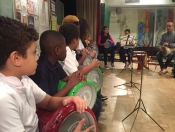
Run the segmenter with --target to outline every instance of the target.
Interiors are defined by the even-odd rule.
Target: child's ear
[[[11,53],[9,57],[10,60],[13,65],[19,67],[22,65],[22,56],[20,55],[19,54],[17,51],[15,51]]]
[[[58,47],[56,47],[55,49],[55,53],[58,57],[60,55],[61,49]]]

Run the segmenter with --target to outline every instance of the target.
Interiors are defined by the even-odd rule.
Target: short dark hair
[[[80,33],[80,38],[83,42],[86,36],[86,32],[87,30],[90,31],[90,28],[88,23],[87,20],[81,17],[79,17]]]
[[[57,46],[61,46],[59,47],[63,46],[61,45],[64,40],[64,36],[59,32],[51,30],[46,30],[48,31],[45,31],[41,34],[40,39],[40,43],[39,41],[41,52],[42,54],[47,55],[49,54],[51,50],[49,49],[54,48]]]
[[[130,34],[130,29],[126,29],[125,32],[129,32]]]
[[[32,41],[37,41],[38,39],[38,34],[35,29],[31,28],[30,28],[26,25],[22,24],[22,23],[10,18],[2,16],[0,16],[0,60],[1,58],[0,65],[0,69],[2,69],[6,63],[7,60],[10,55],[13,51],[17,51],[18,53],[24,57],[26,57],[26,52],[28,48],[29,47],[30,47]]]
[[[72,40],[74,39],[78,39],[80,34],[79,31],[78,27],[74,24],[70,23],[66,23],[68,24],[63,24],[61,27],[60,25],[59,32],[62,33],[63,36],[65,37],[66,45],[70,45]]]

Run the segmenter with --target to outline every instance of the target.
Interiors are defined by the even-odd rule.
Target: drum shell
[[[92,58],[89,54],[84,61],[83,64],[85,66],[90,64],[92,60]]]
[[[97,92],[99,92],[103,84],[103,74],[100,68],[95,68],[92,70],[96,70],[100,75],[99,76],[99,81],[102,81],[100,85],[96,86],[96,83],[92,81],[94,80],[89,79],[88,75],[91,74],[89,73],[93,71],[90,71],[86,76],[87,80],[90,80],[95,84]]]
[[[39,119],[38,128],[39,126],[39,131],[42,132],[62,132],[58,130],[60,129],[60,128],[63,123],[70,114],[76,111],[76,107],[75,104],[72,103],[68,105],[60,108],[54,112],[51,112],[39,109],[36,113],[37,113]],[[96,124],[89,124],[91,125],[95,125],[96,127],[95,126],[95,131],[98,132],[96,119],[95,116],[90,108],[87,108],[85,111],[90,114],[93,119],[95,123]]]

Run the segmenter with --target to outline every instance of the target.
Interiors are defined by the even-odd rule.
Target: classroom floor
[[[122,123],[122,121],[128,114],[132,112],[138,100],[139,96],[139,91],[136,87],[123,86],[125,85],[114,88],[114,86],[130,81],[130,71],[126,71],[126,70],[122,72],[119,77],[117,76],[124,66],[124,64],[120,62],[115,62],[116,69],[112,69],[104,70],[104,81],[102,89],[102,95],[106,95],[110,98],[102,104],[105,111],[101,113],[98,124],[99,128],[99,132],[130,132],[130,130],[136,114],[136,111]],[[158,65],[154,73],[155,65],[151,65],[149,70],[144,69],[143,84],[142,89],[142,99],[146,108],[147,112],[164,128],[166,132],[175,132],[175,80],[172,75],[168,74],[161,76],[157,72],[160,70]],[[133,128],[131,132],[163,132],[144,112],[140,109]],[[134,71],[138,75],[133,74],[133,82],[140,84],[141,79],[140,78],[140,71],[137,71],[137,65],[138,64],[134,63]],[[172,69],[173,68],[168,67],[170,74]],[[140,90],[140,85],[136,85]],[[103,67],[103,62],[101,62],[101,66]]]

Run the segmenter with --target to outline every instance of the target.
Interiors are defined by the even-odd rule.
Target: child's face
[[[61,47],[60,48],[60,52],[58,60],[60,61],[64,61],[66,57],[66,44],[65,39]]]
[[[34,42],[31,42],[31,46],[27,49],[26,53],[26,57],[24,57],[26,58],[22,57],[21,62],[21,68],[20,66],[23,75],[31,75],[35,74],[35,73],[37,66],[38,55],[36,53],[36,42],[32,41]]]

